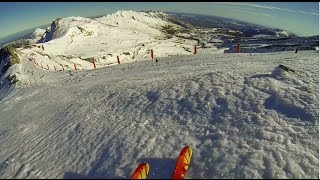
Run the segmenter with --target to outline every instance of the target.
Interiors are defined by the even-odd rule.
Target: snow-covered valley
[[[60,31],[42,38],[42,42],[33,46],[16,49],[21,62],[10,67],[6,73],[15,73],[19,81],[9,86],[8,81],[3,81],[0,90],[0,178],[129,178],[134,169],[143,161],[150,163],[149,178],[170,178],[179,152],[186,145],[190,145],[194,151],[186,178],[319,178],[319,51],[315,50],[266,53],[223,53],[223,49],[213,48],[199,48],[197,54],[192,54],[192,49],[197,41],[173,36],[168,39],[155,39],[165,34],[153,27],[160,25],[169,25],[159,20],[153,23],[149,18],[147,27],[121,23],[121,14],[103,17],[99,21],[81,25],[83,29],[95,29],[92,34],[96,41],[83,35],[80,29],[68,26],[69,31]],[[108,36],[100,27],[109,25],[122,26],[120,34],[116,28],[111,33],[127,37],[121,42]],[[98,68],[94,69],[92,63],[80,59],[96,58]],[[151,47],[155,52],[156,62],[149,57]],[[121,64],[116,64],[116,55],[120,55]],[[145,22],[143,17],[135,16],[135,20]],[[108,45],[93,45],[105,41]],[[77,64],[78,70],[73,69],[73,63]],[[141,49],[134,51],[140,43]],[[280,64],[291,69],[280,68]],[[78,22],[86,19],[78,18]],[[142,33],[148,27],[147,33]],[[0,66],[5,66],[2,60]],[[109,44],[115,44],[116,48]]]

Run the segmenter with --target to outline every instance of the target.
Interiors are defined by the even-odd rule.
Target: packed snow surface
[[[199,53],[159,58],[159,63],[149,60],[129,63],[88,70],[68,71],[60,71],[44,70],[33,64],[27,51],[22,51],[22,64],[16,65],[22,75],[13,92],[3,98],[0,103],[0,178],[128,178],[138,164],[144,161],[150,164],[149,178],[171,178],[176,159],[181,149],[186,145],[192,146],[193,154],[186,178],[319,178],[319,119],[318,104],[319,100],[318,51],[283,52],[259,54],[210,54],[199,49]],[[287,72],[277,66],[282,64],[296,71]]]

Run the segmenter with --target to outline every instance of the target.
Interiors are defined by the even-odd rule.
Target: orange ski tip
[[[184,179],[184,178],[189,166],[192,154],[192,148],[189,146],[185,146],[181,151],[177,159],[176,165],[172,176],[172,179]]]
[[[130,177],[130,179],[146,179],[150,168],[148,163],[144,162],[140,164],[135,170]]]

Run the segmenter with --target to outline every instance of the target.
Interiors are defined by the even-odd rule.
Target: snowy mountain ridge
[[[59,18],[53,21],[51,25],[45,30],[39,28],[31,35],[30,44],[16,49],[20,52],[28,59],[37,65],[37,67],[51,71],[92,69],[106,66],[145,60],[151,60],[151,50],[153,50],[153,58],[157,59],[174,55],[192,54],[194,50],[194,45],[200,45],[201,40],[199,38],[201,31],[196,29],[192,29],[181,26],[170,21],[170,15],[160,12],[117,11],[116,13],[93,19],[81,17],[75,17]],[[24,79],[23,73],[17,68],[12,67],[10,72],[16,76],[18,81]],[[217,49],[214,45],[207,49],[211,53],[223,53],[225,48]],[[13,66],[22,66],[18,64]],[[40,38],[41,32],[43,34]]]
[[[47,36],[52,38],[44,38],[43,42],[45,42],[62,37],[75,31],[78,32],[76,29],[77,27],[86,26],[94,32],[98,32],[103,28],[107,28],[103,30],[109,31],[113,31],[111,29],[125,30],[129,30],[133,31],[137,30],[144,33],[148,33],[156,35],[159,35],[160,32],[158,31],[162,26],[170,24],[171,25],[175,25],[167,21],[161,20],[168,14],[162,13],[150,13],[130,11],[117,11],[116,13],[107,15],[99,18],[92,19],[90,18],[78,17],[72,16],[74,17],[60,18],[56,19],[51,25],[48,30]]]
[[[254,26],[251,29],[246,27],[244,30],[238,29],[243,26],[237,21],[224,22],[221,18],[211,20],[204,16],[197,17],[189,16],[180,16],[158,12],[146,12],[126,11],[120,10],[115,13],[96,18],[73,17],[59,18],[54,20],[48,28],[44,29],[37,28],[30,37],[32,39],[17,41],[17,44],[22,44],[22,47],[17,46],[16,52],[20,52],[25,54],[26,58],[32,60],[40,68],[50,70],[78,70],[98,68],[117,64],[118,57],[121,64],[144,60],[151,60],[151,48],[153,51],[154,59],[157,59],[174,55],[186,55],[194,53],[194,46],[197,45],[197,49],[201,48],[201,52],[218,53],[231,52],[235,52],[237,42],[241,42],[242,52],[264,52],[274,48],[277,49],[292,49],[296,43],[289,42],[284,45],[289,47],[282,47],[281,43],[274,46],[268,42],[273,39],[278,43],[277,38],[286,37],[290,34],[284,31],[272,30]],[[23,72],[10,70],[11,74],[17,75],[17,79],[21,79]],[[2,70],[8,66],[8,60],[3,60],[0,66]],[[251,38],[243,36],[252,34]],[[248,44],[251,40],[254,44]],[[18,63],[13,66],[20,66]],[[28,41],[26,46],[24,41]],[[307,49],[313,48],[309,46]]]
[[[155,56],[160,57],[179,54],[187,54],[191,52],[191,49],[197,42],[193,40],[184,39],[176,37],[172,37],[168,38],[166,33],[163,32],[163,27],[179,28],[179,26],[164,20],[159,16],[164,17],[164,13],[149,13],[129,11],[119,11],[113,14],[94,19],[78,17],[70,17],[55,20],[47,30],[47,32],[37,44],[44,47],[42,51],[50,56],[69,55],[77,58],[81,57],[92,58],[96,58],[97,63],[116,63],[115,57],[119,55],[122,62],[150,57],[150,50],[152,47],[156,51]],[[125,56],[123,52],[127,52]]]

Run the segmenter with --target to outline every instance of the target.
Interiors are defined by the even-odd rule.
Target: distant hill
[[[27,29],[16,33],[8,36],[4,38],[0,39],[0,47],[1,47],[6,44],[17,40],[22,39],[29,38],[30,34],[31,36],[32,34],[35,30],[35,29],[40,28],[45,28],[51,25],[49,24],[45,24],[47,25],[42,25],[38,27],[32,28]]]

